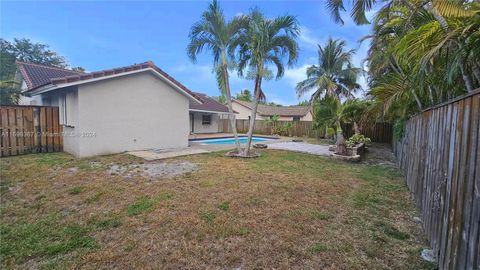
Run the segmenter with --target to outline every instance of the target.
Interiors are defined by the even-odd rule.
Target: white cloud
[[[315,36],[310,29],[304,26],[301,27],[301,32],[299,38],[301,42],[311,48],[315,49],[315,51],[318,47],[318,44],[322,44],[322,42],[320,38],[315,37]]]
[[[297,83],[306,79],[307,78],[306,74],[306,70],[309,65],[306,64],[302,66],[297,68],[289,69],[285,70],[284,79],[285,77],[288,81],[289,85],[293,86],[291,87],[296,87]]]

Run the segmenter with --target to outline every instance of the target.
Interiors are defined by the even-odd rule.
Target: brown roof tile
[[[194,92],[195,95],[200,98],[203,104],[197,104],[191,101],[190,102],[190,109],[195,110],[207,111],[218,112],[228,113],[228,107],[220,103],[214,99],[209,97],[206,94]]]
[[[148,61],[144,63],[123,67],[87,73],[81,73],[59,68],[35,64],[21,62],[17,62],[20,71],[27,82],[28,90],[33,90],[41,86],[52,84],[58,84],[69,83],[113,75],[138,70],[146,69],[150,68],[154,70],[188,94],[198,99],[201,99],[190,90],[158,67],[151,61]]]
[[[276,115],[283,116],[304,116],[309,112],[310,108],[309,106],[275,106],[260,104],[258,104],[257,112],[261,115],[266,116],[272,116],[276,114]],[[239,100],[233,100],[236,102],[250,109],[251,109],[253,105],[252,102],[248,102]]]
[[[50,84],[51,79],[54,78],[62,77],[81,74],[81,73],[70,70],[60,68],[56,67],[42,65],[17,61],[18,66],[20,71],[26,82],[28,89],[33,89],[45,85]]]

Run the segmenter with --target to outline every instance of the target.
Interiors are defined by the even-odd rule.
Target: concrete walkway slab
[[[164,159],[176,157],[181,156],[192,155],[196,154],[209,153],[210,151],[204,149],[188,147],[188,148],[165,149],[153,149],[138,151],[132,151],[127,153],[144,159],[149,161],[154,160]]]
[[[326,145],[310,144],[306,143],[292,142],[277,142],[279,143],[274,143],[268,144],[268,149],[286,150],[290,151],[306,153],[315,155],[328,156],[333,156],[333,152],[329,151],[329,147]]]

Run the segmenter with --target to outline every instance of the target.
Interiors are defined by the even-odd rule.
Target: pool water
[[[195,140],[195,142],[199,142],[199,143],[212,145],[225,144],[235,144],[235,140],[233,137],[229,137],[229,138],[209,139]],[[252,139],[252,143],[274,140],[274,138],[270,138],[253,136]],[[239,137],[240,143],[245,144],[247,141],[247,137]]]

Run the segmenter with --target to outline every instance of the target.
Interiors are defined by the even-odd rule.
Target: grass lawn
[[[259,159],[249,160],[232,159],[216,153],[184,157],[163,161],[147,162],[128,155],[115,155],[84,159],[75,159],[64,153],[28,155],[1,159],[1,236],[0,255],[4,268],[84,268],[88,269],[123,268],[180,268],[251,269],[255,268],[346,269],[428,269],[433,267],[421,261],[419,252],[426,244],[419,224],[414,223],[415,208],[401,177],[395,169],[379,165],[353,164],[334,161],[326,158],[290,152],[265,150]],[[186,162],[197,164],[197,170],[172,177],[153,177],[138,172],[144,164]],[[114,171],[109,169],[113,165],[127,169]]]

